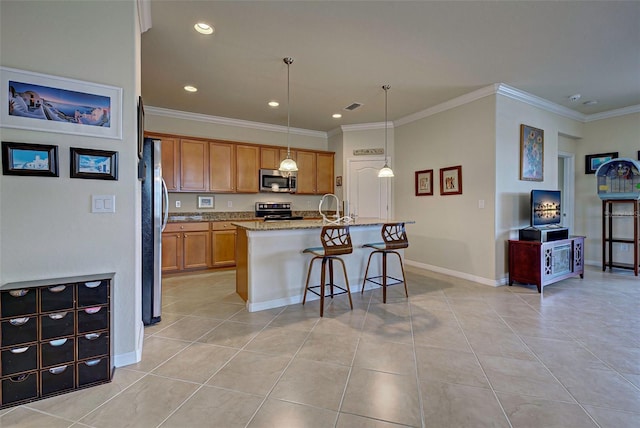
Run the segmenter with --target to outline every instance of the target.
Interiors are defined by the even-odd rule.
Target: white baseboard
[[[435,272],[478,283],[495,287],[506,285],[508,282],[508,277],[506,276],[498,280],[481,277],[463,272],[448,269],[437,266],[422,263],[405,259],[404,262],[407,265]]]
[[[142,355],[143,346],[144,338],[144,325],[141,321],[139,324],[136,347],[135,350],[124,354],[118,354],[114,355],[114,367],[121,367],[137,363],[137,362],[141,361]]]

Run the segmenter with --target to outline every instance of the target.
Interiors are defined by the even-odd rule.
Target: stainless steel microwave
[[[292,193],[296,192],[297,186],[297,172],[288,173],[284,173],[278,170],[274,170],[260,169],[259,173],[260,191],[263,192],[277,192]]]

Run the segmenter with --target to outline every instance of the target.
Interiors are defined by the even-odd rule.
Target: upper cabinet
[[[161,140],[161,154],[162,158],[161,162],[162,166],[162,175],[168,191],[179,191],[179,173],[180,169],[179,162],[179,138],[160,136],[149,134],[145,137]]]
[[[236,192],[241,193],[257,193],[259,190],[259,179],[260,149],[258,146],[244,145],[236,145]]]
[[[287,157],[287,149],[276,147],[260,147],[260,168],[266,169],[270,169],[274,170],[278,169],[281,162],[283,160]],[[296,160],[296,150],[290,150],[290,154],[292,159]]]
[[[316,193],[319,194],[334,193],[334,153],[316,153]]]
[[[235,172],[236,160],[235,144],[222,142],[209,142],[209,176],[210,174],[209,188],[211,192],[230,193],[235,191]]]
[[[209,144],[207,141],[184,139],[180,139],[180,190],[185,191],[199,191],[203,192],[209,190]]]
[[[316,152],[297,150],[297,157],[298,170],[297,179],[297,194],[319,194],[334,193],[334,188],[333,178],[334,174],[334,154],[329,152]]]

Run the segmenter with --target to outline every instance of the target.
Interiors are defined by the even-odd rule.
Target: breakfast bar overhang
[[[302,302],[307,271],[311,257],[301,252],[306,248],[320,246],[320,232],[327,223],[320,220],[294,220],[273,222],[254,221],[233,223],[237,228],[236,267],[236,291],[246,302],[247,311],[252,312],[279,307]],[[414,221],[361,218],[349,223],[350,232],[353,245],[353,253],[342,257],[346,265],[351,293],[361,291],[366,265],[371,249],[362,248],[362,244],[382,241],[381,230],[382,224],[403,222],[407,224]],[[381,275],[381,261],[375,256],[371,263],[369,276]],[[388,275],[397,277],[402,275],[399,263],[390,263]],[[313,267],[311,282],[320,283],[320,268]],[[367,281],[366,289],[380,287]],[[337,273],[337,281],[343,281],[341,271]],[[308,295],[307,300],[317,299],[316,295]],[[400,254],[404,257],[404,252],[400,250]]]

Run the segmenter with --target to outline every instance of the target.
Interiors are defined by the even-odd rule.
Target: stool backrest
[[[393,249],[408,248],[408,241],[405,230],[405,224],[401,222],[402,223],[385,223],[382,227],[381,233],[386,247],[389,249]]]
[[[321,239],[325,255],[330,256],[334,255],[351,254],[353,249],[349,230],[349,226],[323,226],[321,233]]]

